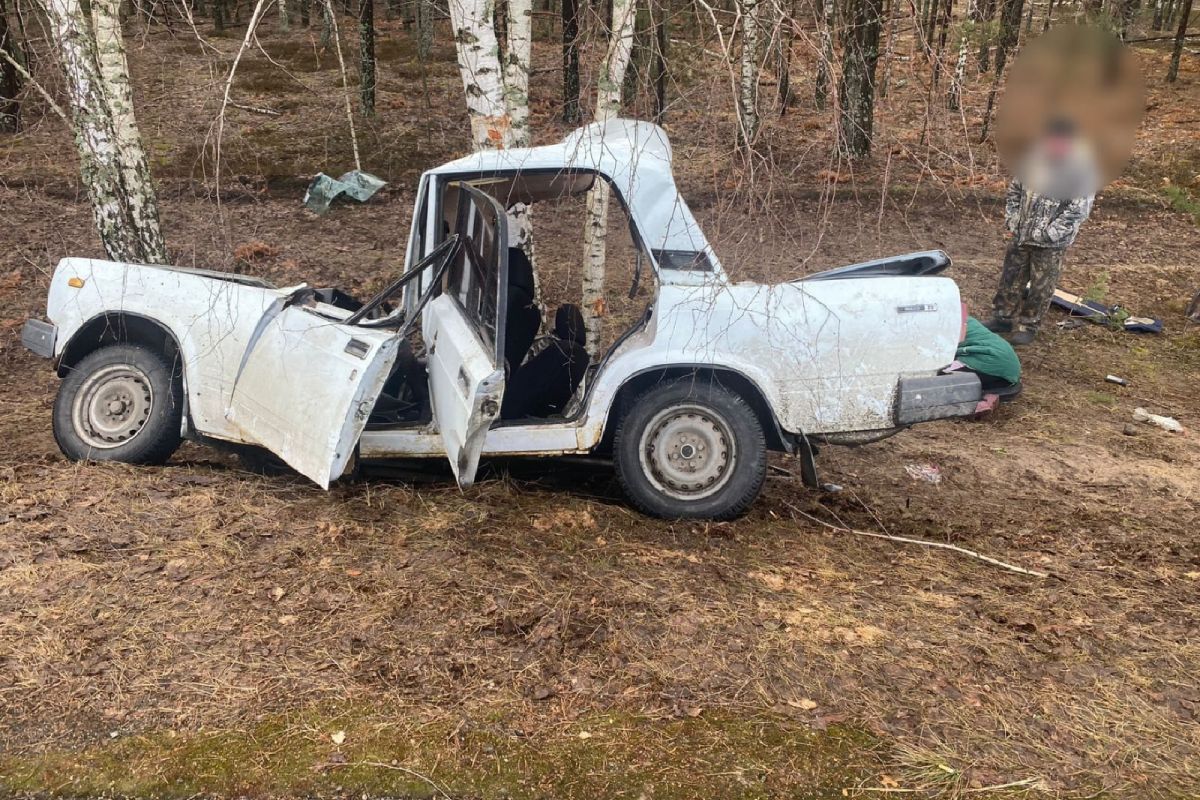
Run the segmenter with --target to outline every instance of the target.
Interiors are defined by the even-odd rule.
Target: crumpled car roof
[[[649,249],[706,252],[717,273],[707,273],[709,280],[722,274],[718,261],[698,224],[677,189],[671,168],[672,151],[666,131],[653,123],[617,118],[605,123],[594,123],[576,130],[558,143],[541,146],[477,152],[430,170],[430,174],[442,175],[469,172],[573,168],[595,170],[608,178],[623,198]]]

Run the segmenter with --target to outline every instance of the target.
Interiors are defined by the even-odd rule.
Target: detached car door
[[[499,415],[505,380],[503,355],[508,275],[508,237],[506,212],[494,199],[463,183],[448,183],[441,191],[438,208],[448,227],[459,235],[461,246],[447,270],[440,295],[427,305],[422,318],[422,333],[428,354],[427,365],[434,420],[443,442],[450,464],[460,486],[472,485],[488,429]]]
[[[394,332],[340,324],[304,306],[292,305],[283,297],[261,318],[244,353],[226,410],[226,417],[238,427],[244,439],[272,451],[298,472],[326,488],[343,473],[396,358],[401,338]]]

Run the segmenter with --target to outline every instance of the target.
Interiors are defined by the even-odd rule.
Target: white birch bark
[[[81,178],[90,200],[97,229],[107,255],[111,260],[138,262],[142,257],[140,243],[135,233],[124,201],[117,144],[106,104],[96,63],[95,43],[78,0],[44,0],[43,5],[62,64],[81,171]]]
[[[748,149],[752,146],[757,134],[760,123],[758,103],[759,39],[758,0],[739,0],[742,34],[742,48],[740,60],[739,113],[739,142]]]
[[[449,7],[461,78],[463,82],[474,147],[478,150],[507,148],[512,144],[512,118],[507,107],[505,89],[493,16],[492,0],[449,0]]]
[[[605,309],[604,284],[609,193],[609,185],[599,179],[588,193],[586,218],[584,230],[584,258],[582,306],[589,353],[594,357],[598,352],[601,339]],[[597,97],[594,121],[601,124],[619,116],[624,76],[631,56],[636,12],[636,0],[612,0],[612,31],[607,52],[598,77]]]
[[[285,32],[289,30],[290,26],[290,17],[289,13],[288,0],[277,0],[279,12],[280,29]]]
[[[511,120],[511,139],[513,147],[527,147],[530,143],[528,88],[532,37],[532,0],[509,0],[507,22],[507,55],[504,67],[504,91],[506,104]]]
[[[960,31],[960,44],[954,72],[947,96],[947,105],[950,110],[956,111],[961,108],[961,94],[965,79],[965,74],[968,52],[968,28],[973,22],[977,15],[976,6],[976,0],[969,0],[967,13]]]
[[[142,249],[142,260],[148,263],[167,264],[167,252],[161,229],[156,193],[142,139],[135,117],[132,92],[120,21],[120,0],[92,0],[92,17],[98,63],[103,92],[113,129],[121,177],[129,216]]]

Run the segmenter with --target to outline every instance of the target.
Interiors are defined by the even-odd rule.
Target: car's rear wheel
[[[614,440],[614,460],[620,482],[633,503],[645,513],[666,518],[732,519],[744,513],[760,492],[766,475],[766,446],[763,430],[753,409],[739,394],[714,383],[688,378],[654,386],[636,399],[620,421]]]
[[[63,453],[73,460],[114,461],[136,464],[162,464],[171,456],[180,444],[183,400],[182,383],[171,363],[159,353],[140,345],[115,344],[103,347],[87,355],[71,368],[61,385],[54,405],[53,428],[55,437]]]

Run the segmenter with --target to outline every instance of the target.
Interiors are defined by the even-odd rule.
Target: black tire
[[[79,461],[113,461],[144,465],[165,463],[180,445],[183,407],[183,389],[176,362],[145,346],[121,343],[105,346],[90,353],[69,370],[59,389],[53,412],[53,432],[59,447],[68,458]]]
[[[759,495],[767,472],[767,450],[763,429],[754,410],[738,393],[704,379],[685,378],[654,386],[635,399],[621,418],[614,437],[614,461],[619,481],[633,504],[646,514],[669,519],[692,518],[727,520],[742,515]]]

